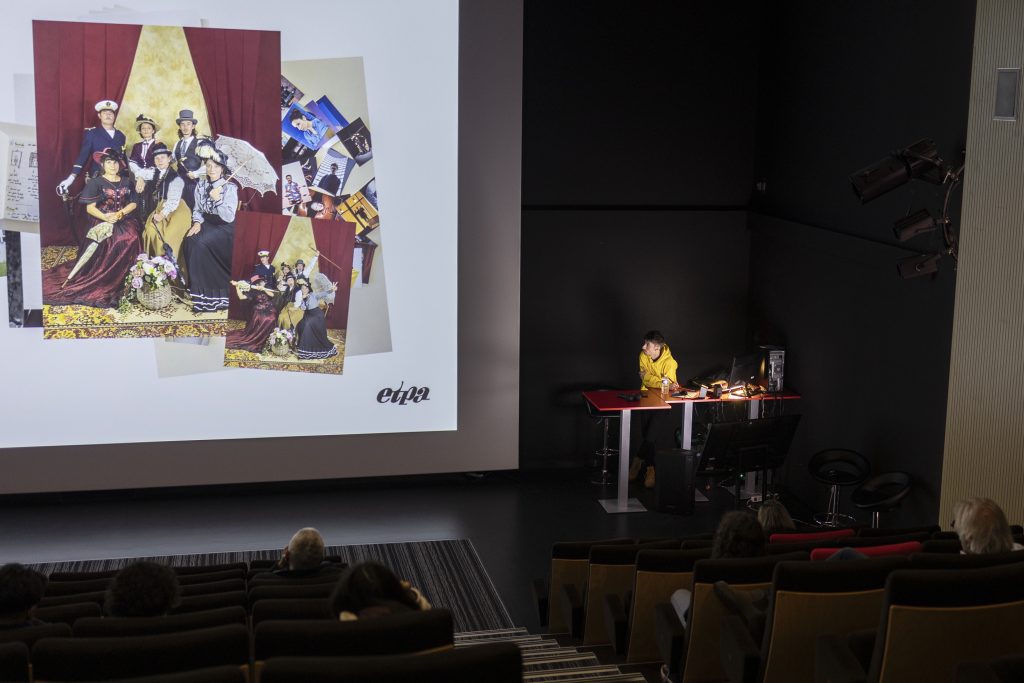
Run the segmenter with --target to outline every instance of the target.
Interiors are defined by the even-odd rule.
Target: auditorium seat
[[[571,625],[570,636],[577,639],[581,637],[583,646],[607,645],[610,641],[605,626],[605,597],[616,596],[621,603],[632,588],[637,553],[643,550],[678,549],[680,544],[677,538],[672,540],[645,544],[617,545],[601,545],[590,548],[587,577],[583,585],[567,584],[562,586],[561,604],[563,613],[563,621]]]
[[[210,610],[218,608],[234,606],[248,607],[246,591],[231,591],[229,592],[189,596],[182,597],[178,605],[171,610],[171,614],[178,614]]]
[[[105,578],[110,579],[116,574],[118,570],[114,569],[109,570],[91,571],[82,571],[54,572],[48,576],[50,582],[57,582],[80,581]]]
[[[177,575],[182,576],[196,574],[202,574],[225,571],[239,571],[246,572],[249,566],[244,562],[235,562],[233,563],[224,563],[212,565],[172,566],[170,567]]]
[[[922,549],[922,543],[915,541],[881,545],[864,546],[853,548],[858,552],[868,557],[905,556],[915,553],[920,553]],[[817,562],[827,560],[833,555],[841,550],[841,548],[816,548],[810,552],[811,560]]]
[[[302,658],[282,657],[268,660],[262,670],[261,683],[481,683],[520,683],[524,680],[522,658],[519,649],[512,643],[494,643],[429,654],[380,657],[324,658]]]
[[[857,536],[863,538],[879,536],[900,536],[910,534],[924,533],[931,537],[931,535],[940,531],[939,525],[926,525],[926,526],[895,528],[879,528],[863,527],[857,530]]]
[[[48,596],[44,596],[39,603],[39,607],[47,607],[59,605],[66,605],[89,602],[96,603],[102,605],[105,599],[106,591],[101,590],[85,593],[79,593],[66,595]]]
[[[954,539],[959,540],[958,534],[954,531],[938,531],[933,533],[931,538],[935,540],[949,540]],[[1017,524],[1011,524],[1010,529],[1011,534],[1015,537],[1024,537],[1024,526]]]
[[[334,573],[329,573],[313,576],[297,578],[285,577],[269,572],[257,573],[249,578],[249,587],[285,585],[305,585],[331,583],[337,583],[341,575],[341,567],[344,565],[339,565],[339,570]]]
[[[167,674],[127,678],[128,679],[118,679],[116,683],[248,683],[249,679],[246,668],[238,666],[220,666]]]
[[[257,662],[280,656],[312,657],[317,656],[377,656],[436,651],[453,647],[454,641],[452,614],[446,609],[433,609],[428,611],[412,612],[356,621],[314,620],[273,620],[260,622],[254,630],[254,653]]]
[[[285,599],[261,599],[253,603],[251,607],[251,620],[254,629],[261,622],[269,620],[334,619],[327,598],[287,598]]]
[[[92,681],[177,672],[222,665],[249,666],[249,638],[247,628],[236,624],[189,631],[156,635],[106,637],[102,638],[45,638],[36,642],[32,649],[31,655],[35,679],[49,681]]]
[[[845,635],[852,632],[877,626],[887,578],[891,572],[909,566],[907,557],[887,557],[853,562],[816,563],[812,562],[782,562],[775,567],[767,613],[754,609],[739,596],[730,596],[731,587],[721,584],[716,585],[716,595],[731,609],[721,625],[720,650],[723,668],[730,681],[749,683],[792,683],[813,681],[814,675],[813,653],[817,636],[823,634]]]
[[[549,633],[568,633],[569,625],[563,621],[561,606],[561,586],[566,584],[583,585],[586,580],[590,548],[596,545],[609,545],[632,544],[634,540],[627,538],[617,538],[593,541],[557,542],[552,545],[550,566],[546,584],[544,579],[535,579],[531,584],[538,609],[539,620],[542,627],[546,626]]]
[[[911,568],[928,569],[962,569],[979,568],[1017,562],[1024,562],[1024,552],[1018,551],[1010,551],[1005,553],[997,553],[974,555],[968,555],[959,553],[932,553],[924,552],[911,555]]]
[[[0,643],[17,642],[23,643],[30,648],[37,641],[44,638],[63,637],[70,637],[72,632],[69,625],[62,623],[55,623],[21,628],[0,630]]]
[[[93,579],[73,581],[54,581],[47,584],[44,595],[48,597],[87,593],[98,591],[106,591],[111,581],[110,577]]]
[[[238,568],[210,572],[178,574],[177,576],[179,584],[183,586],[199,583],[205,583],[233,579],[238,579],[245,580],[246,576],[245,570]]]
[[[688,624],[684,628],[671,604],[663,603],[656,606],[656,640],[662,660],[667,663],[674,680],[687,682],[724,679],[719,653],[720,623],[724,615],[722,606],[714,592],[714,582],[725,581],[736,591],[766,590],[770,588],[774,569],[779,562],[809,560],[805,551],[756,558],[728,559],[707,559],[698,561],[694,566],[693,587]]]
[[[258,600],[275,599],[324,598],[329,597],[337,583],[329,583],[304,584],[296,585],[260,585],[249,589],[247,596],[247,603],[250,607]]]
[[[854,537],[856,533],[854,529],[850,528],[843,528],[834,530],[822,531],[804,531],[782,532],[772,533],[769,537],[769,543],[773,544],[782,543],[800,543],[822,541],[829,541],[849,537]]]
[[[94,602],[76,603],[46,607],[36,607],[35,617],[43,622],[73,625],[77,619],[88,617],[99,617],[103,614],[100,605]]]
[[[624,605],[621,612],[611,607],[606,615],[606,625],[611,632],[609,636],[618,653],[622,654],[624,649],[628,663],[658,661],[659,655],[655,640],[655,607],[659,604],[668,602],[673,592],[679,589],[692,590],[693,568],[698,560],[710,558],[710,548],[691,550],[642,550],[638,553],[631,601],[627,616]],[[628,624],[627,635],[624,643],[610,635],[622,632],[622,627],[615,624],[621,621],[624,625]]]
[[[932,538],[922,544],[924,553],[936,553],[959,554],[963,548],[958,538],[948,539],[944,538],[938,539]]]
[[[212,594],[246,590],[246,582],[240,578],[236,578],[217,581],[188,584],[180,586],[180,593],[182,597],[191,596]]]
[[[1019,683],[1024,680],[1024,653],[999,658],[986,662],[964,662],[958,665],[956,683]]]
[[[30,681],[29,670],[29,647],[21,642],[0,643],[0,681],[25,682]]]
[[[984,660],[1024,652],[1024,594],[1024,562],[986,568],[961,570],[902,570],[893,572],[888,579],[878,630],[873,634],[870,663],[865,667],[846,639],[832,635],[819,636],[816,649],[816,680],[869,681],[953,681],[958,664],[965,659]],[[849,640],[856,642],[864,637],[853,633]]]
[[[152,635],[179,632],[232,624],[247,625],[247,613],[241,606],[234,606],[202,611],[164,616],[146,617],[131,617],[83,618],[74,623],[71,634],[76,637],[107,637]]]

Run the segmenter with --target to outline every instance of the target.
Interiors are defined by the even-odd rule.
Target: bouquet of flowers
[[[279,328],[275,328],[270,334],[268,338],[268,344],[272,353],[279,355],[286,355],[290,348],[294,335],[290,330]]]
[[[126,293],[123,299],[129,301],[133,300],[153,310],[158,310],[168,305],[171,300],[170,282],[177,278],[178,274],[177,265],[163,256],[156,256],[151,258],[146,254],[140,254],[125,278],[125,289]]]

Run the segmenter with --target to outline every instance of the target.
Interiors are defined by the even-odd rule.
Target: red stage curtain
[[[321,254],[317,264],[318,269],[333,282],[338,284],[335,302],[330,308],[326,316],[327,329],[347,329],[347,322],[351,282],[355,227],[353,223],[320,219],[311,219],[316,245]]]
[[[84,128],[98,125],[95,103],[106,98],[121,102],[129,78],[142,26],[42,21],[33,21],[33,28],[41,241],[44,246],[78,244],[78,238],[67,223],[62,202],[55,192],[56,185],[67,176],[80,149]],[[71,191],[80,192],[83,180],[80,176]],[[118,122],[121,131],[130,126],[130,122]]]
[[[270,31],[194,28],[184,28],[185,34],[208,110],[213,133],[244,139],[264,153],[271,165],[279,175],[281,166],[280,59],[280,33]],[[252,190],[241,190],[240,197],[251,211],[280,213],[281,204],[279,179],[276,194],[269,192],[261,197]]]
[[[259,261],[257,252],[262,249],[270,251],[272,256],[276,253],[286,233],[291,217],[279,214],[248,212],[238,212],[236,216],[235,235],[232,256],[231,280],[249,280],[253,273],[253,268]],[[230,299],[228,318],[235,320],[247,321],[247,309],[233,293]]]

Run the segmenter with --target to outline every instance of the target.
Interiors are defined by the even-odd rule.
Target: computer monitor
[[[763,350],[734,357],[728,381],[730,388],[740,386],[750,385],[765,386],[767,381],[765,355]]]

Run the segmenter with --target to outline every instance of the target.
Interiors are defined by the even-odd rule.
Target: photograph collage
[[[159,338],[200,345],[222,337],[225,367],[342,375],[352,291],[383,286],[378,199],[362,59],[350,58],[300,63],[299,74],[288,74],[280,58],[280,33],[268,31],[33,21],[36,130],[54,132],[34,140],[33,182],[38,188],[38,236],[42,310],[26,310],[17,300],[22,279],[7,278],[11,326],[42,325],[44,339]],[[97,56],[105,61],[106,72],[69,72],[60,65]],[[24,151],[12,149],[5,162],[12,169]],[[368,313],[386,321],[386,302]],[[226,47],[232,57],[225,65],[220,52]]]

